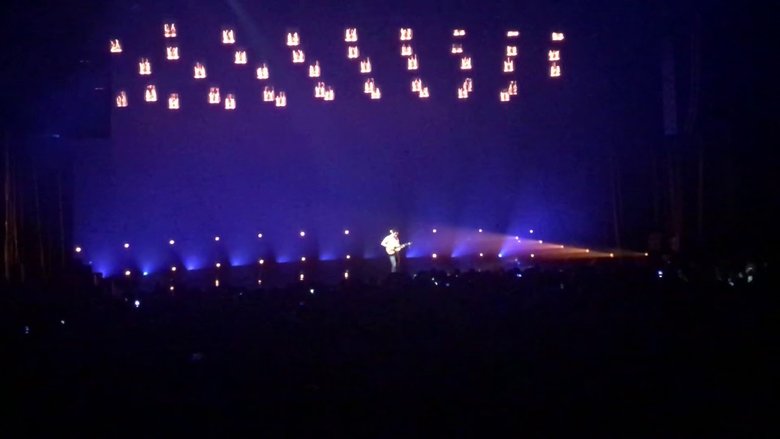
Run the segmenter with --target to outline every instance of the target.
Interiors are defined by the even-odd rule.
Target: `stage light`
[[[128,243],[124,243],[123,246],[125,249],[129,249],[130,248],[130,244]]]
[[[292,47],[296,47],[300,44],[300,40],[299,36],[297,32],[291,32],[293,33],[288,32],[286,42],[287,46]]]
[[[473,81],[471,78],[467,78],[464,80],[463,87],[467,93],[471,93],[473,90]]]
[[[324,98],[325,94],[325,83],[323,82],[319,82],[315,85],[314,94],[315,98]]]
[[[117,39],[112,39],[114,40],[110,40],[110,53],[122,53],[122,47],[120,41]]]
[[[372,90],[370,98],[371,97],[372,100],[377,100],[381,98],[381,92],[380,88],[376,87]]]
[[[305,257],[301,257],[300,261],[302,262],[306,262],[306,257],[304,256]]]
[[[485,256],[484,255],[483,253],[479,253],[479,257],[481,258]]]
[[[500,101],[503,102],[508,102],[510,99],[510,95],[508,91],[506,90],[501,90],[499,94],[500,94]]]
[[[585,250],[586,253],[590,253],[590,250],[588,249]]]
[[[260,279],[258,279],[257,283],[258,285],[262,285],[262,280]]]
[[[131,272],[130,270],[126,270],[124,273],[125,276],[127,277],[131,276]]]
[[[466,33],[464,29],[456,29],[454,30],[453,31],[453,37],[462,37],[466,35]]]
[[[503,63],[503,72],[505,73],[509,73],[514,72],[514,60],[511,58],[506,58]]]
[[[347,260],[350,260],[351,259],[351,255],[347,254],[346,257]]]
[[[149,272],[148,274],[148,271],[145,271],[142,273],[144,277],[148,276]]]
[[[227,45],[236,43],[235,42],[234,31],[231,29],[223,29],[222,32],[222,43]]]
[[[520,237],[516,235],[515,238],[516,241],[519,241],[520,239]]]
[[[543,240],[538,240],[539,245],[540,244],[543,244]]]
[[[303,282],[305,277],[304,278],[304,273],[300,273],[299,276],[299,281]]]
[[[221,238],[219,237],[221,236],[215,236],[214,239],[215,242],[219,242]]]
[[[503,258],[503,254],[501,253],[500,252],[497,256],[499,257],[497,258]]]
[[[350,233],[351,232],[347,229],[344,230],[344,235],[349,235]]]
[[[410,56],[414,53],[413,52],[411,45],[403,44],[401,47],[401,56]]]
[[[348,270],[344,272],[344,278],[345,280],[349,278],[349,272]]]
[[[321,71],[320,66],[318,61],[314,61],[316,62],[312,65],[309,65],[309,77],[316,78],[320,77],[321,73]]]
[[[202,79],[206,78],[206,71],[205,66],[201,63],[199,62],[194,65],[193,72],[193,77],[196,79]]]
[[[419,95],[420,98],[427,98],[430,96],[428,87],[426,86],[422,88]]]
[[[172,284],[169,288],[170,291],[174,291],[175,288]]]
[[[371,63],[369,58],[364,59],[366,60],[361,60],[360,63],[360,72],[364,74],[369,73],[371,73],[372,69]]]
[[[177,46],[170,46],[166,47],[166,56],[167,60],[178,60],[179,58],[179,51]]]
[[[257,68],[256,73],[257,79],[262,80],[268,79],[269,77],[269,70],[267,65],[266,64],[262,64],[261,66]]]
[[[609,253],[609,257],[612,258],[614,258],[614,253]]]
[[[645,258],[646,257],[650,255],[648,253],[644,253]]]
[[[510,81],[508,86],[507,88],[507,92],[512,96],[516,96],[518,92],[517,81],[513,80],[511,81]]]
[[[80,246],[76,246],[78,247],[75,247],[75,251],[76,253],[80,253],[82,252],[82,248]]]
[[[215,265],[216,268],[221,268],[221,263],[217,262]]]
[[[125,91],[119,91],[115,99],[117,108],[124,108],[128,106],[128,102],[127,95]]]
[[[412,80],[411,87],[412,92],[418,93],[421,91],[422,87],[422,80],[418,78]]]
[[[471,57],[462,57],[460,61],[460,69],[463,70],[471,70],[472,68],[472,62]]]
[[[178,93],[170,93],[168,99],[168,108],[172,110],[176,110],[180,108],[180,104],[179,97]]]
[[[138,63],[139,67],[139,75],[151,75],[151,66],[150,61],[146,58],[141,58]]]
[[[299,236],[302,238],[306,236],[306,235],[305,231],[301,230],[299,233]]]
[[[561,75],[561,69],[559,65],[555,64],[554,64],[550,66],[550,77],[560,77]]]
[[[208,96],[208,100],[209,104],[215,105],[220,103],[221,102],[220,91],[218,87],[210,87]]]
[[[433,259],[436,259],[438,257],[436,253],[433,253],[432,256]]]
[[[364,93],[369,94],[374,90],[375,84],[373,78],[369,78],[364,81]]]
[[[172,271],[170,272],[175,272],[177,271],[177,267],[175,266],[171,266],[170,270]]]
[[[157,96],[156,87],[153,85],[147,85],[145,91],[145,101],[148,102],[156,102],[157,100]]]
[[[175,240],[172,239],[168,242],[170,246],[171,244],[171,246],[175,244]]]
[[[461,87],[460,87],[457,89],[458,99],[467,99],[468,97],[468,91]]]
[[[437,233],[437,229],[435,227],[433,230],[432,228],[432,233],[436,234]]]
[[[275,94],[274,89],[275,88],[266,86],[263,91],[263,101],[268,102],[273,102],[275,99]]]
[[[286,96],[285,92],[280,92],[276,95],[275,100],[275,106],[278,107],[286,107],[287,99],[286,101]]]
[[[534,232],[533,228],[532,230],[531,228],[529,231],[529,234],[533,234]]]
[[[262,239],[263,238],[263,234],[262,233],[258,233],[257,236],[258,239]]]
[[[418,59],[416,55],[414,55],[407,58],[407,69],[411,71],[418,70],[419,65],[418,63]]]
[[[235,110],[236,108],[236,100],[234,94],[227,94],[225,100],[225,109],[228,110]]]
[[[357,32],[356,28],[347,28],[345,31],[345,37],[344,41],[347,42],[356,42],[358,41]]]
[[[359,56],[359,50],[358,46],[348,46],[348,51],[347,55],[348,59],[357,59]]]
[[[663,278],[663,272],[662,270],[658,270],[657,273],[657,277],[659,278]]]
[[[264,265],[265,262],[264,259],[261,259],[258,261],[259,265]]]
[[[134,303],[135,308],[139,308],[141,303],[140,300],[135,300]]]
[[[246,51],[242,50],[236,50],[234,54],[234,63],[238,65],[242,65],[247,64],[247,56]]]
[[[535,258],[535,254],[533,253],[531,253],[530,256],[531,258]]]
[[[508,30],[506,36],[509,38],[515,38],[519,37],[519,31],[514,30],[510,30],[509,32]]]
[[[220,285],[219,279],[215,279],[215,287],[219,287]]]
[[[164,37],[167,38],[174,38],[177,36],[175,23],[165,23],[164,26]]]
[[[315,289],[311,288],[309,291],[311,295],[315,294]]]
[[[548,53],[548,60],[551,61],[560,61],[560,51],[558,50],[549,50]]]
[[[410,28],[401,28],[400,31],[400,40],[403,41],[410,41],[412,38],[412,29]]]
[[[332,87],[328,87],[325,91],[323,98],[326,101],[333,101],[335,98],[335,91]]]
[[[305,55],[302,49],[296,49],[292,51],[292,62],[296,64],[304,63],[305,59]]]
[[[479,228],[481,229],[478,229],[478,233],[483,233],[483,229]]]
[[[453,43],[451,47],[451,54],[462,54],[463,52],[463,48],[461,44],[457,44]]]
[[[513,46],[509,45],[510,46],[506,46],[506,57],[516,57],[518,53],[517,48],[517,46]]]
[[[553,32],[551,36],[552,41],[563,41],[564,39],[564,34],[562,33],[557,32]]]

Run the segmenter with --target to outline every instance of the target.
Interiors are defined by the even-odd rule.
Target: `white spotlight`
[[[351,259],[351,255],[347,254],[346,257],[347,260],[350,260]]]
[[[347,229],[344,230],[344,235],[349,235],[350,233],[351,232]]]
[[[177,267],[176,266],[172,266],[171,269],[172,272],[176,272],[177,271]]]
[[[82,252],[82,248],[80,246],[76,246],[78,247],[75,247],[75,251],[76,253],[80,253]]]
[[[433,259],[436,259],[438,257],[436,253],[433,253],[432,256]]]
[[[304,256],[305,257],[301,257],[301,262],[306,262],[306,257]]]
[[[532,230],[531,228],[529,231],[529,234],[533,234],[534,232],[533,228]]]
[[[479,228],[481,229],[478,229],[479,234],[480,233],[483,233],[483,229]]]
[[[432,231],[432,233],[435,233],[433,234],[437,233],[437,229],[435,227]]]
[[[130,270],[126,270],[124,273],[125,276],[128,277],[131,275],[131,271]]]
[[[216,268],[221,268],[221,263],[217,262],[215,265]]]
[[[176,242],[172,239],[170,240],[169,241],[169,245],[174,245],[175,243]]]
[[[484,257],[484,254],[483,253],[479,253],[479,257]]]
[[[214,241],[216,242],[220,241],[220,236],[215,236]]]
[[[263,260],[265,259],[261,259],[257,262],[261,265],[263,265],[265,261]]]
[[[299,236],[303,238],[304,237],[306,236],[305,230],[304,232],[303,230],[299,232]]]
[[[124,243],[123,246],[126,250],[127,249],[130,247],[130,244],[128,243]]]
[[[257,237],[259,238],[257,239],[261,239],[263,238],[263,234],[262,233],[258,233]]]

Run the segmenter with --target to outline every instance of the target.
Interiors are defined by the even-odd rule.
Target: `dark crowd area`
[[[513,436],[534,431],[544,436],[657,437],[772,437],[768,418],[776,406],[775,375],[778,346],[774,329],[778,308],[773,266],[758,261],[708,268],[691,264],[611,261],[535,266],[502,271],[422,272],[368,284],[355,279],[331,286],[296,283],[284,288],[250,290],[233,287],[136,292],[111,289],[108,282],[69,281],[49,287],[13,287],[1,296],[5,430],[21,437],[209,436],[346,434],[371,437],[435,436]]]

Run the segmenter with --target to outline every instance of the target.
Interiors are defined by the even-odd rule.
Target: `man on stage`
[[[398,231],[391,229],[389,234],[382,240],[381,244],[385,249],[386,253],[388,254],[391,265],[391,273],[395,273],[398,272],[400,261],[400,250],[409,245],[409,243],[401,245]]]

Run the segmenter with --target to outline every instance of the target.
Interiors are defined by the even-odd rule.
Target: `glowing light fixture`
[[[166,59],[169,60],[178,60],[179,58],[179,50],[177,46],[170,46],[166,47]]]
[[[347,229],[344,230],[344,235],[349,235],[350,233],[351,232]]]
[[[451,54],[462,54],[463,52],[463,48],[461,44],[457,44],[453,43],[451,47]]]
[[[427,86],[425,86],[420,90],[419,97],[424,99],[429,97],[430,95],[429,90]]]
[[[471,70],[472,68],[472,61],[471,57],[467,57],[465,56],[461,58],[460,63],[460,69],[463,70]]]
[[[221,236],[215,236],[214,239],[215,242],[219,242],[221,238],[219,237]]]
[[[124,243],[123,246],[123,248],[128,249],[130,248],[130,244],[128,243]]]
[[[156,87],[153,85],[147,85],[146,89],[145,90],[145,101],[148,102],[156,102],[157,100],[157,96]]]
[[[264,265],[265,262],[264,259],[261,259],[258,261],[259,265]]]
[[[506,46],[506,56],[509,57],[516,57],[518,53],[517,46],[509,45],[510,46]]]
[[[262,239],[263,238],[263,234],[262,233],[258,233],[257,236],[258,239]]]
[[[412,92],[417,93],[419,93],[422,89],[422,81],[420,78],[416,78],[412,80],[411,84],[411,88]]]
[[[276,95],[275,100],[275,106],[278,107],[286,107],[287,103],[286,96],[285,92],[280,92]]]
[[[122,47],[120,41],[117,39],[112,39],[114,40],[110,40],[110,53],[122,53]]]
[[[507,92],[512,96],[516,96],[518,93],[517,81],[513,80],[511,81],[510,81],[508,86],[507,88]]]
[[[143,76],[151,75],[151,66],[150,62],[148,58],[141,58],[138,63],[139,67],[139,75],[145,75]]]
[[[215,265],[216,268],[221,268],[221,263],[217,262]]]
[[[560,61],[560,50],[549,50],[548,53],[548,60],[551,61]]]
[[[247,56],[246,51],[242,50],[236,50],[234,54],[234,63],[238,65],[243,65],[247,64]]]
[[[131,272],[130,270],[126,270],[124,273],[125,276],[127,277],[131,276]]]
[[[364,85],[364,93],[368,94],[372,93],[375,87],[375,83],[373,79],[374,78],[369,78],[365,80]]]
[[[552,33],[551,37],[552,41],[563,41],[564,39],[565,38],[563,33],[557,32],[552,32]]]
[[[171,272],[175,272],[177,271],[177,267],[175,266],[171,266]]]
[[[300,258],[301,262],[306,262],[306,258],[305,256]]]
[[[78,246],[74,248],[76,253],[81,253],[83,251],[82,247]]]
[[[220,91],[218,87],[210,87],[208,96],[208,100],[209,104],[217,104],[221,103],[221,100]]]
[[[374,88],[371,93],[370,98],[373,100],[377,100],[381,98],[381,91],[379,87],[374,87]]]
[[[266,102],[274,102],[275,100],[275,94],[274,89],[275,88],[266,86],[263,91],[263,101]]]
[[[345,37],[344,41],[347,42],[356,42],[358,41],[357,30],[356,28],[347,28],[345,31]]]
[[[506,36],[509,38],[515,38],[519,37],[520,34],[519,31],[514,30],[510,30],[509,32],[508,30]]]
[[[168,99],[168,108],[172,110],[176,110],[180,108],[180,104],[179,97],[178,93],[170,93]]]
[[[234,94],[231,93],[226,95],[225,101],[224,105],[226,110],[235,110],[236,108],[236,100]]]
[[[306,236],[305,230],[304,232],[303,230],[299,232],[299,236],[302,238]]]
[[[305,59],[305,55],[302,49],[296,49],[292,51],[292,62],[296,64],[299,64],[304,63]]]
[[[167,38],[174,38],[177,36],[175,23],[165,23],[164,26],[164,37]]]
[[[309,77],[316,78],[320,77],[321,73],[321,71],[320,66],[318,61],[314,61],[316,62],[312,65],[309,65]]]
[[[125,91],[119,91],[115,98],[116,106],[119,108],[124,108],[128,106],[128,100],[127,95]]]
[[[371,62],[369,58],[364,59],[366,60],[361,60],[360,63],[360,72],[364,74],[369,73],[371,73],[372,69]]]
[[[509,94],[508,90],[501,90],[499,94],[500,96],[500,101],[503,102],[509,102],[510,98],[510,94]]]
[[[348,46],[347,50],[348,48],[347,55],[348,59],[355,59],[359,58],[359,50],[358,46]]]
[[[286,42],[287,46],[291,47],[295,47],[299,46],[300,42],[300,38],[297,32],[288,32]]]
[[[505,73],[509,73],[514,72],[514,60],[511,58],[506,58],[503,63],[503,72]]]
[[[435,253],[432,254],[432,259],[437,259],[438,255]]]
[[[175,240],[172,239],[168,241],[169,245],[173,245],[175,244]]]
[[[193,77],[196,79],[202,79],[206,78],[206,71],[205,67],[202,63],[198,62],[194,65],[193,72]]]
[[[466,35],[466,31],[463,29],[454,29],[453,32],[453,36],[456,37],[463,37]]]
[[[403,44],[401,47],[401,56],[410,56],[413,54],[413,50],[411,46],[412,45]]]
[[[269,77],[269,70],[267,65],[266,64],[262,64],[262,65],[258,67],[256,71],[256,75],[257,79],[262,80],[268,79]]]
[[[411,71],[418,70],[419,66],[418,59],[416,55],[414,55],[407,58],[407,69]]]
[[[228,45],[234,44],[235,42],[234,32],[233,29],[223,29],[222,32],[222,43]]]
[[[411,28],[401,28],[400,31],[400,40],[403,41],[408,41],[412,40],[413,32]]]
[[[560,77],[561,75],[561,69],[560,65],[556,64],[552,64],[550,67],[550,77]]]

